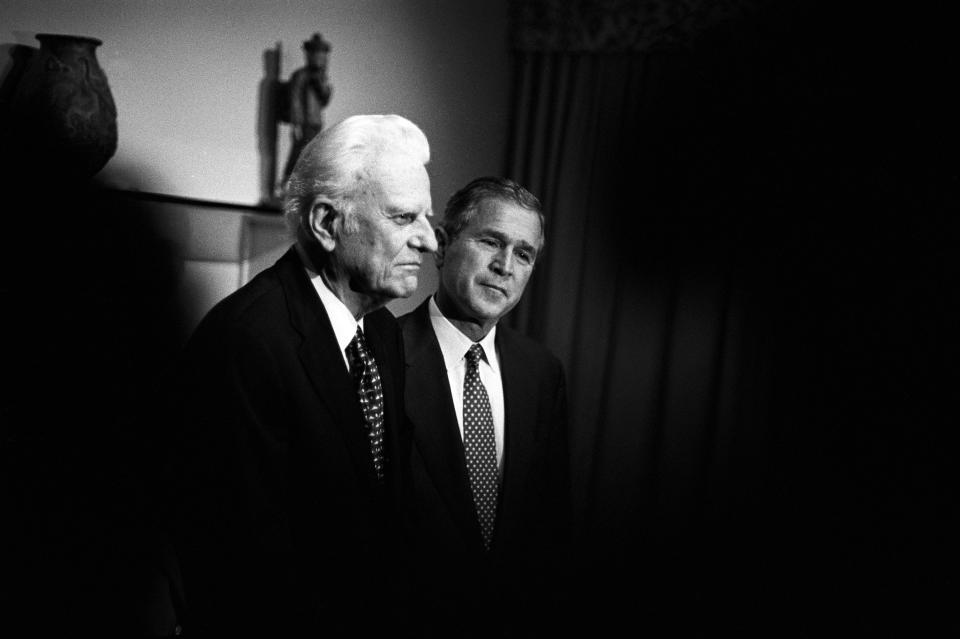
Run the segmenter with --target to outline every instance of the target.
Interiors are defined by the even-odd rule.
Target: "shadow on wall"
[[[7,43],[0,45],[0,113],[6,114],[6,109],[21,78],[32,56],[36,53],[36,49],[24,45]]]
[[[277,171],[278,161],[277,157],[278,149],[278,96],[281,85],[280,76],[280,67],[282,55],[281,46],[278,42],[275,48],[263,50],[263,61],[264,75],[258,86],[258,116],[257,133],[260,162],[260,180],[261,204],[279,204]]]
[[[67,179],[59,170],[56,148],[22,155],[7,146],[2,165],[6,239],[2,254],[3,348],[6,379],[3,388],[2,492],[8,542],[3,545],[5,626],[15,636],[52,636],[74,634],[83,628],[108,636],[173,636],[179,594],[176,562],[155,520],[154,491],[162,450],[164,424],[154,418],[164,404],[160,388],[182,341],[181,314],[176,297],[180,266],[172,246],[158,235],[137,205],[99,188],[92,180]]]
[[[50,61],[26,83],[30,63],[43,59],[37,49],[20,45],[2,46],[3,83],[0,89],[0,184],[5,214],[0,295],[6,301],[0,331],[6,376],[2,392],[0,469],[6,541],[3,545],[5,628],[16,636],[72,635],[84,628],[111,636],[171,636],[175,631],[175,610],[180,598],[176,561],[156,521],[154,484],[162,455],[163,423],[154,418],[165,401],[159,390],[184,337],[177,293],[180,265],[174,246],[162,237],[140,206],[117,197],[90,177],[111,147],[102,143],[93,162],[87,161],[89,137],[67,143],[56,136],[78,125],[62,116],[98,104],[109,119],[114,105],[102,86],[81,86],[81,101],[63,106],[80,84],[83,59],[74,66]],[[83,121],[79,136],[96,130]]]

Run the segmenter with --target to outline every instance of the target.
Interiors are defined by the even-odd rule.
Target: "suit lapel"
[[[512,342],[513,338],[508,329],[502,327],[497,330],[497,350],[499,355],[504,394],[505,412],[505,438],[503,474],[500,505],[495,533],[495,547],[497,540],[509,539],[511,528],[515,522],[522,520],[522,497],[529,470],[533,465],[537,449],[535,437],[536,413],[535,405],[536,389],[530,375]]]
[[[430,321],[427,301],[415,310],[412,316],[408,318],[404,333],[407,369],[406,382],[406,412],[414,426],[414,440],[434,485],[467,538],[480,542],[481,535],[475,512],[467,475],[465,455],[442,354]]]
[[[367,479],[371,486],[376,482],[369,458],[369,450],[363,435],[363,418],[360,411],[353,382],[347,370],[328,316],[293,247],[292,248],[278,261],[278,272],[284,291],[292,324],[303,338],[299,348],[299,358],[316,393],[332,413],[334,425],[340,430],[358,475]]]

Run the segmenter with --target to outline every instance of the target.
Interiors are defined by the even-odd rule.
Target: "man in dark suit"
[[[289,181],[284,208],[297,242],[278,262],[209,311],[188,344],[182,369],[183,419],[172,528],[182,571],[186,604],[184,632],[199,636],[363,636],[397,626],[400,560],[397,502],[406,476],[411,434],[404,430],[402,340],[398,325],[383,304],[415,292],[422,255],[437,247],[427,216],[431,215],[427,141],[420,129],[400,116],[354,116],[320,133],[303,151]]]
[[[504,178],[479,178],[452,196],[437,234],[438,292],[401,320],[407,368],[406,411],[413,428],[413,488],[408,514],[424,585],[421,593],[427,634],[434,636],[546,636],[559,616],[558,604],[570,524],[570,512],[564,375],[559,361],[542,346],[497,323],[520,299],[544,244],[544,221],[539,200],[519,185]]]

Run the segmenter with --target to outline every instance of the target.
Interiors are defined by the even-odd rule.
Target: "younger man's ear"
[[[339,226],[343,223],[342,214],[333,205],[332,201],[324,196],[319,196],[314,199],[309,211],[308,225],[309,231],[325,251],[332,252],[336,245],[336,240],[339,234]]]
[[[444,261],[445,251],[449,243],[449,236],[443,228],[438,226],[434,230],[435,235],[437,242],[437,249],[435,252],[435,261],[438,268],[442,267]]]

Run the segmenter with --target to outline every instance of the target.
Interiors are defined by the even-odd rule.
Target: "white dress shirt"
[[[465,356],[467,352],[474,343],[443,316],[432,296],[429,302],[429,316],[442,353],[460,432],[463,439],[463,392],[467,364]],[[499,358],[495,344],[496,326],[479,343],[483,348],[485,357],[480,360],[478,367],[479,375],[490,400],[493,419],[498,469],[502,469],[505,413],[503,387]]]
[[[331,322],[344,363],[349,373],[350,368],[346,353],[346,348],[356,335],[357,327],[363,328],[363,318],[357,321],[347,307],[332,291],[326,284],[320,274],[312,270],[301,254],[301,259],[305,264],[305,268],[312,284],[316,290]]]

